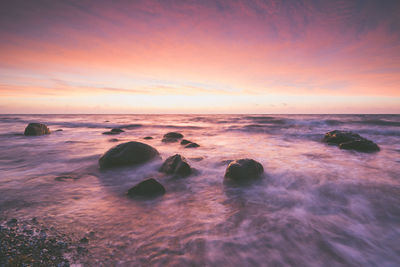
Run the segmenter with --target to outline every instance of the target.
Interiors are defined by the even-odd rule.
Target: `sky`
[[[213,1],[207,0],[192,1],[164,0],[127,1],[45,0],[5,0],[0,3],[0,113],[304,113],[400,113],[400,1],[396,0],[224,0]]]

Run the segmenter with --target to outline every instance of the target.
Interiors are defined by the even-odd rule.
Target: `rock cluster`
[[[324,142],[329,144],[338,145],[342,149],[354,150],[360,152],[375,152],[380,150],[379,146],[372,141],[365,138],[356,133],[351,132],[347,131],[334,130],[329,132],[325,134],[324,138]]]
[[[154,148],[146,144],[138,142],[129,142],[115,146],[105,153],[99,160],[99,164],[101,169],[123,166],[129,166],[147,162],[156,158],[160,158],[158,151]],[[228,161],[229,164],[226,169],[224,177],[227,180],[240,183],[254,180],[262,177],[264,172],[262,164],[252,159],[246,158],[232,161]],[[369,152],[378,151],[379,147],[373,142],[355,133],[335,130],[325,134],[324,141],[328,143],[337,145],[342,149],[351,149],[363,152]],[[170,175],[185,177],[193,173],[193,170],[186,159],[178,153],[167,158],[159,169],[160,172]],[[129,196],[156,196],[164,194],[166,190],[157,180],[152,178],[142,181],[127,191]],[[163,136],[162,142],[171,143],[169,142],[176,142],[184,137],[181,133],[170,132]],[[179,142],[187,148],[194,147],[198,147],[199,145],[186,139],[184,139]],[[151,139],[151,137],[145,137],[145,139]]]

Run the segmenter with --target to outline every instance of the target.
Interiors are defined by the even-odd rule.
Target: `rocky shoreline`
[[[85,246],[88,242],[83,242],[84,239],[76,240],[52,227],[48,228],[46,225],[35,218],[28,220],[20,220],[14,218],[6,220],[2,220],[0,224],[0,267],[13,266],[49,266],[66,267],[72,264],[79,267],[79,258],[89,251]]]

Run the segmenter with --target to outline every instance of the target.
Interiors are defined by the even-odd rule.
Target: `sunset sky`
[[[0,16],[0,113],[400,113],[400,0],[394,0],[284,1],[270,0],[171,1],[167,0],[125,1],[66,1],[49,0],[23,1],[1,1]]]

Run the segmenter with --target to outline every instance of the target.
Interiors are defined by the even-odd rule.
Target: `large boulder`
[[[169,143],[174,142],[178,142],[178,140],[183,138],[184,137],[181,133],[175,132],[170,132],[166,134],[163,137],[162,142]]]
[[[49,134],[51,133],[49,129],[45,124],[37,123],[31,123],[25,128],[24,135],[27,136],[36,136]]]
[[[170,157],[166,159],[162,166],[161,165],[160,172],[162,172],[168,174],[172,174],[182,176],[182,177],[187,176],[191,174],[192,170],[190,166],[185,158],[178,154],[174,154],[176,155]]]
[[[137,184],[128,190],[127,194],[131,197],[138,197],[136,196],[143,197],[153,197],[161,195],[163,195],[166,191],[163,185],[161,184],[156,180],[152,178],[145,180]]]
[[[258,178],[263,174],[264,170],[263,166],[258,162],[252,159],[246,159],[241,159],[233,161],[229,164],[226,170],[224,178],[239,182],[244,181],[250,180]]]
[[[351,132],[347,131],[334,130],[325,134],[323,141],[329,144],[338,145],[342,149],[355,150],[359,152],[374,152],[380,150],[379,146],[372,141],[365,138],[356,133]]]
[[[159,152],[154,148],[146,144],[132,141],[132,142],[123,143],[116,146],[107,151],[99,160],[100,168],[104,169],[108,168],[134,165],[146,162],[159,157]]]

